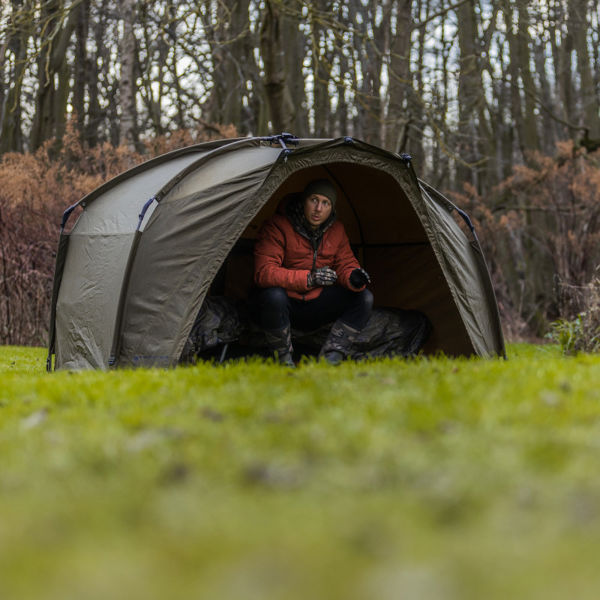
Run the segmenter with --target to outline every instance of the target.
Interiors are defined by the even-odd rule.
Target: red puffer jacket
[[[264,223],[259,233],[254,252],[255,260],[254,282],[261,287],[283,287],[291,298],[310,300],[320,296],[323,287],[308,288],[307,277],[313,268],[314,253],[310,241],[296,232],[287,216],[278,213]],[[351,249],[343,225],[336,220],[324,233],[316,252],[315,269],[326,266],[336,271],[338,278],[337,282],[350,290],[361,291],[365,286],[354,288],[348,280],[352,271],[360,266]]]

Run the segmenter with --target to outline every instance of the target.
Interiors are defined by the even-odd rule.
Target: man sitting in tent
[[[269,348],[283,365],[293,366],[291,335],[291,326],[308,331],[316,329],[327,323],[334,322],[320,353],[330,363],[337,364],[349,354],[353,342],[369,320],[374,296],[365,286],[370,280],[365,270],[361,268],[351,249],[343,225],[336,219],[335,206],[337,195],[335,186],[325,178],[309,183],[301,194],[292,196],[273,217],[265,222],[260,230],[255,248],[255,283],[261,288],[253,299],[255,318],[265,332]]]

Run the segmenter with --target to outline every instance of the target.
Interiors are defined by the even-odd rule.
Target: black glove
[[[370,277],[364,269],[360,268],[356,268],[351,272],[349,280],[350,284],[355,288],[359,288],[366,284],[370,283]]]
[[[308,275],[307,282],[309,287],[323,286],[327,286],[332,285],[336,282],[337,278],[336,272],[329,267],[322,267],[317,269]]]

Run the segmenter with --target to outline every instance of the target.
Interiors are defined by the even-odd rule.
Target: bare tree
[[[595,139],[600,139],[600,104],[592,70],[589,51],[589,33],[587,8],[589,3],[585,0],[568,0],[568,25],[575,49],[578,75],[579,75],[579,96],[581,104],[582,125],[588,132],[589,136]]]
[[[37,78],[38,84],[35,99],[35,111],[30,134],[30,147],[35,150],[47,139],[56,138],[60,139],[64,131],[68,98],[70,90],[70,70],[67,58],[67,49],[74,31],[78,14],[76,1],[68,5],[62,0],[49,0],[41,5],[38,26],[37,50],[38,54],[37,67]]]
[[[37,148],[50,138],[61,138],[68,113],[76,114],[80,139],[90,147],[106,140],[134,144],[179,129],[193,129],[206,124],[232,124],[241,135],[284,130],[303,136],[351,135],[412,156],[420,173],[444,187],[459,188],[468,181],[482,191],[505,177],[515,163],[523,162],[532,150],[552,151],[556,140],[571,138],[577,143],[600,138],[599,0],[548,0],[547,4],[521,0],[202,0],[191,4],[185,0],[5,0],[0,9],[0,152]]]
[[[284,21],[285,17],[281,12],[276,4],[267,0],[260,33],[260,46],[264,67],[264,83],[271,122],[275,131],[290,131],[295,119],[295,108],[288,83],[287,66],[285,59]]]
[[[121,38],[119,42],[120,72],[119,94],[121,111],[119,126],[119,132],[120,142],[131,149],[135,149],[135,143],[138,136],[136,125],[136,84],[135,80],[136,46],[134,33],[135,5],[135,0],[119,0],[119,4],[123,27]]]
[[[32,32],[30,23],[26,17],[26,11],[29,7],[20,0],[14,0],[10,3],[2,6],[4,29],[3,42],[0,47],[0,154],[9,151],[23,151],[22,116],[22,87],[27,68],[27,45]]]

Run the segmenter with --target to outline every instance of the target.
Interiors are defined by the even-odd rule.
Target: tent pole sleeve
[[[141,237],[141,232],[138,228],[135,233],[132,245],[129,254],[125,270],[119,298],[111,347],[108,363],[109,368],[115,367],[120,352],[121,344],[123,317],[124,310],[130,276],[134,260]]]
[[[51,302],[49,329],[48,356],[47,355],[46,368],[47,372],[53,371],[52,358],[55,353],[56,337],[56,308],[58,296],[62,279],[65,261],[70,237],[61,230],[56,257],[54,279]]]
[[[109,368],[115,367],[120,351],[123,317],[125,301],[127,293],[128,284],[134,259],[138,248],[141,236],[141,228],[145,215],[151,204],[157,200],[157,196],[152,196],[143,206],[140,212],[138,223],[126,266],[119,299],[116,318],[108,364]]]
[[[470,230],[474,238],[477,242],[479,241],[476,232],[475,228],[468,214],[464,211],[456,206],[455,205],[455,209],[457,212],[459,214]]]
[[[456,211],[461,217],[471,232],[475,241],[479,244],[478,237],[474,226],[469,216],[465,211],[461,209],[451,201],[445,196],[425,182],[419,179],[418,181],[419,185],[425,187],[428,192],[434,194],[437,198],[442,200],[451,209]]]

